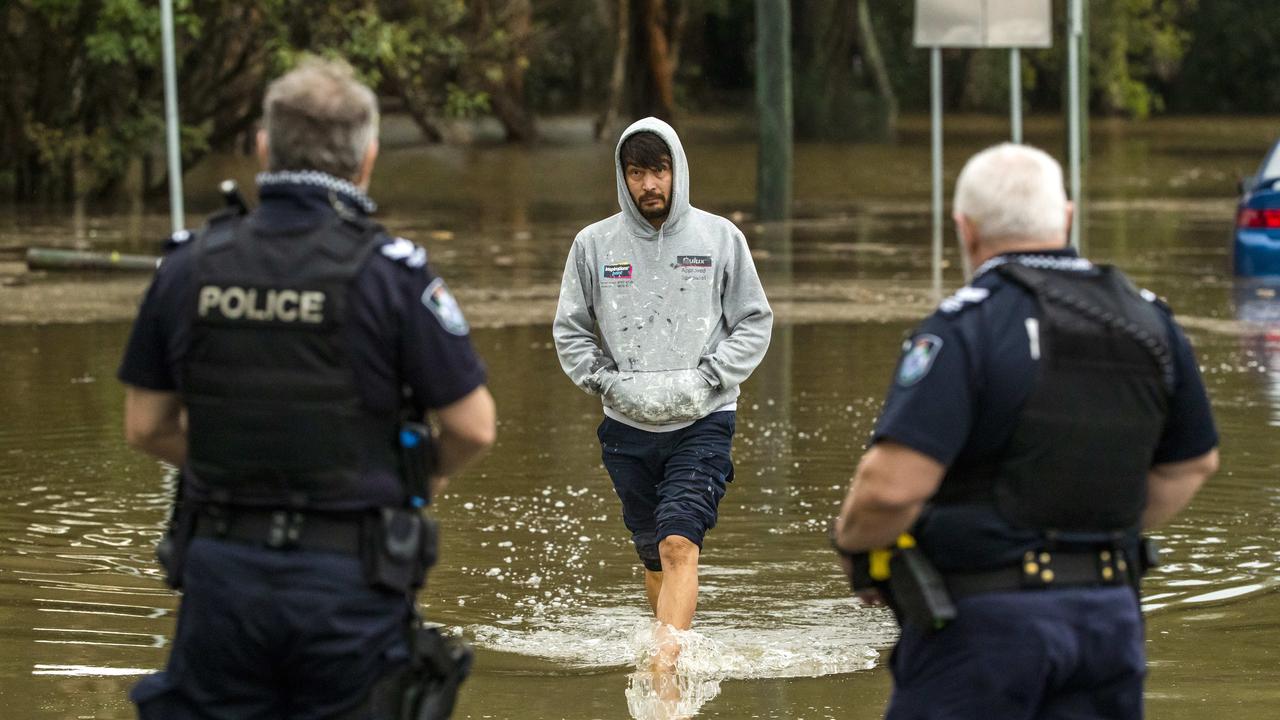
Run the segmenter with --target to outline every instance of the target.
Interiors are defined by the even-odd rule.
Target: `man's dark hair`
[[[624,171],[629,165],[657,171],[666,168],[671,168],[673,161],[670,149],[664,140],[654,132],[648,131],[641,131],[631,135],[623,142],[619,152],[620,163]]]

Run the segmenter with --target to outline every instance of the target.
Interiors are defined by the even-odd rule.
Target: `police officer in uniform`
[[[898,614],[903,630],[890,662],[894,680],[888,720],[935,718],[964,719],[1141,718],[1145,663],[1142,622],[1136,589],[1146,547],[1139,534],[1172,518],[1217,468],[1217,435],[1192,349],[1167,307],[1147,291],[1139,291],[1118,270],[1080,258],[1065,242],[1071,216],[1058,163],[1040,150],[1008,143],[980,152],[965,165],[955,191],[954,214],[970,284],[945,301],[904,344],[895,379],[832,533],[859,596],[873,603],[885,598]],[[897,545],[888,566],[876,567],[876,550]]]
[[[345,63],[309,60],[270,85],[264,102],[265,128],[258,135],[260,208],[223,211],[197,233],[177,232],[140,308],[118,376],[126,384],[125,431],[128,444],[182,469],[180,499],[167,545],[169,581],[184,590],[171,652],[166,670],[143,679],[131,692],[141,718],[378,718],[400,718],[399,679],[412,664],[416,592],[435,553],[431,527],[416,508],[452,474],[494,442],[494,406],[460,309],[417,245],[390,236],[369,217],[376,205],[365,195],[378,149],[376,99]],[[436,425],[434,468],[404,444],[426,447],[420,431],[398,441],[404,418]]]

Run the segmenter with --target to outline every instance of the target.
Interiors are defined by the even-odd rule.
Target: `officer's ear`
[[[362,191],[367,191],[370,183],[374,165],[379,151],[379,145],[378,140],[375,136],[370,141],[365,151],[355,183]]]
[[[1074,219],[1074,203],[1068,200],[1065,204],[1065,219],[1064,226],[1065,230],[1064,234],[1068,240],[1071,236],[1071,230]]]
[[[953,214],[953,218],[962,247],[963,251],[971,256],[976,254],[978,249],[978,239],[976,227],[969,217],[957,212]]]
[[[268,134],[265,128],[262,128],[257,131],[256,138],[256,154],[262,170],[266,171],[270,171],[269,162],[270,155],[269,150],[269,141]]]

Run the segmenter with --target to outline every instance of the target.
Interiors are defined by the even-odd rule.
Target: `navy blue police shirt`
[[[1039,317],[1033,295],[990,268],[1015,256],[1030,264],[1078,272],[1092,272],[1093,265],[1069,248],[1057,251],[999,256],[978,269],[972,282],[947,300],[905,342],[896,373],[871,441],[892,440],[932,458],[945,466],[968,465],[996,458],[1013,433],[1020,411],[1036,382],[1038,366],[1033,356],[1026,319]],[[999,567],[1017,562],[1025,551],[1038,548],[1043,539],[1036,531],[1012,527],[990,504],[927,506],[912,532],[940,570],[961,571]],[[1166,321],[1176,360],[1177,378],[1164,429],[1151,464],[1185,461],[1211,451],[1219,442],[1208,400],[1191,345],[1164,305],[1157,302]]]
[[[366,407],[379,414],[396,414],[406,400],[417,417],[461,399],[486,382],[485,368],[471,345],[468,325],[448,289],[427,262],[426,251],[404,239],[384,236],[353,282],[351,312],[343,330],[358,390]],[[182,392],[180,366],[189,344],[196,299],[189,234],[182,230],[169,241],[169,249],[142,301],[117,376],[126,385],[155,391]],[[261,204],[253,213],[259,225],[278,229],[284,242],[286,233],[299,233],[329,220],[336,211],[333,203],[342,203],[343,211],[369,214],[375,209],[373,202],[351,184],[320,173],[263,173],[259,178]],[[403,498],[399,477],[385,471],[366,478],[369,491],[364,499],[368,506],[395,505]]]

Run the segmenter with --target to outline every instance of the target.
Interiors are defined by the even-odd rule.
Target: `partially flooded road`
[[[499,441],[492,454],[454,484],[436,507],[443,529],[443,555],[422,598],[427,616],[467,636],[479,649],[475,675],[467,683],[456,717],[521,719],[661,717],[649,679],[632,675],[648,627],[640,574],[594,439],[600,406],[562,378],[548,324],[567,245],[579,227],[612,211],[611,167],[595,168],[601,150],[594,147],[392,150],[383,169],[387,226],[428,245],[434,262],[463,297],[500,411]],[[683,686],[684,711],[708,718],[879,718],[888,692],[887,656],[896,631],[887,612],[857,606],[850,598],[823,536],[880,406],[904,332],[929,309],[927,186],[927,148],[801,149],[800,221],[764,228],[739,215],[780,320],[769,355],[743,390],[735,449],[737,472],[704,553],[703,592],[688,661],[700,678]],[[1094,171],[1101,195],[1088,212],[1089,255],[1122,265],[1140,283],[1169,298],[1196,346],[1222,434],[1222,469],[1183,516],[1160,533],[1168,561],[1146,581],[1150,717],[1182,720],[1226,713],[1243,720],[1271,719],[1280,700],[1275,651],[1280,632],[1280,305],[1274,288],[1234,283],[1228,264],[1231,174],[1249,153],[1245,140],[1170,130],[1167,138],[1096,138]],[[0,624],[0,693],[12,718],[133,717],[124,695],[132,681],[163,663],[177,600],[162,584],[152,556],[171,490],[161,466],[125,449],[120,439],[121,391],[113,376],[129,325],[117,322],[0,325]],[[695,203],[728,214],[747,206],[741,170],[755,163],[750,145],[689,143]],[[133,226],[160,237],[164,218],[88,218],[85,227]],[[139,245],[116,229],[87,243],[117,250]],[[47,217],[28,237],[42,241],[74,228]],[[0,220],[6,242],[28,220]],[[974,148],[992,138],[979,133],[959,143]],[[86,277],[59,280],[95,293]],[[440,189],[415,205],[417,188]],[[1190,152],[1201,145],[1227,148],[1215,154]],[[837,193],[826,186],[847,181],[854,189]],[[958,271],[947,269],[947,287],[958,285]],[[1247,122],[1237,134],[1263,132]]]

